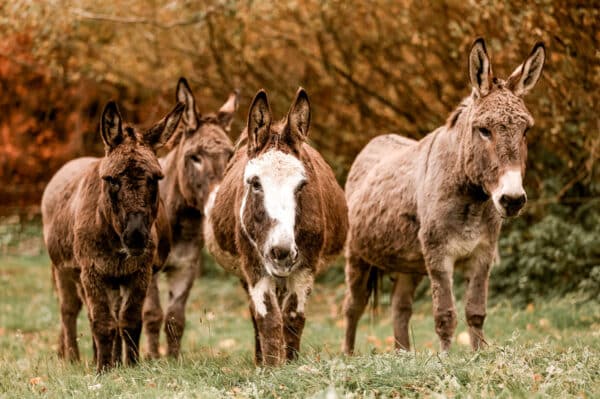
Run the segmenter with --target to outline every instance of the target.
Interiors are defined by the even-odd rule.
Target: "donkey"
[[[306,92],[300,88],[286,118],[280,122],[273,123],[266,92],[262,90],[257,93],[250,107],[246,131],[247,143],[234,154],[220,186],[212,193],[207,206],[207,222],[204,227],[207,247],[226,270],[240,277],[250,297],[250,310],[255,332],[255,361],[257,365],[277,365],[297,357],[305,321],[305,304],[311,291],[315,274],[324,269],[330,259],[343,249],[348,226],[346,201],[331,169],[316,150],[306,143],[310,121],[310,105]]]
[[[173,237],[172,248],[164,268],[169,284],[169,301],[166,314],[165,329],[168,356],[178,357],[185,324],[185,307],[194,281],[201,266],[203,241],[202,232],[202,225],[204,218],[204,206],[210,192],[222,179],[224,170],[233,153],[233,145],[227,134],[230,129],[234,114],[238,106],[238,92],[232,93],[217,113],[201,116],[197,113],[194,96],[185,78],[180,78],[177,86],[176,100],[186,104],[177,134],[169,142],[175,147],[163,158],[159,160],[166,178],[160,182],[160,195],[165,204]],[[144,326],[148,338],[149,356],[155,358],[159,356],[159,335],[163,319],[156,274],[151,283],[143,312]]]
[[[168,255],[171,237],[166,212],[160,199],[158,181],[164,176],[154,151],[169,139],[175,130],[185,107],[180,103],[162,120],[144,133],[125,125],[115,102],[109,102],[103,110],[100,128],[106,155],[102,158],[79,158],[66,163],[53,177],[44,191],[41,204],[44,229],[44,237],[52,265],[52,272],[60,303],[61,325],[59,340],[59,356],[71,360],[79,360],[76,327],[76,320],[83,303],[87,304],[94,346],[94,355],[98,373],[106,370],[121,361],[124,343],[126,364],[137,363],[139,355],[139,341],[142,328],[142,306],[153,273],[161,268]]]
[[[534,86],[541,75],[545,59],[544,43],[537,43],[527,59],[504,81],[493,76],[490,60],[483,39],[479,38],[472,45],[468,64],[472,92],[450,116],[445,124],[419,141],[414,141],[394,134],[376,137],[360,153],[351,167],[346,186],[350,225],[346,251],[346,273],[347,292],[344,305],[346,328],[344,351],[349,354],[353,353],[357,323],[364,310],[378,273],[386,272],[395,274],[391,300],[396,348],[409,349],[408,327],[415,289],[424,276],[428,275],[431,282],[435,328],[443,351],[449,350],[457,321],[453,293],[453,268],[464,268],[467,279],[466,303],[465,310],[473,350],[478,350],[484,342],[483,333],[490,268],[497,258],[497,244],[503,218],[517,216],[527,201],[522,181],[525,172],[527,152],[526,134],[534,122],[522,99]]]

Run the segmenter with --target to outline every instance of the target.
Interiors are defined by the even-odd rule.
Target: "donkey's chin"
[[[268,273],[272,276],[276,278],[286,278],[290,276],[297,268],[299,262],[296,262],[291,265],[287,267],[282,267],[278,265],[274,262],[267,259],[265,259],[265,268]]]
[[[521,213],[523,208],[516,210],[507,211],[504,207],[494,200],[493,203],[496,210],[503,220],[504,219],[510,219],[518,217]]]

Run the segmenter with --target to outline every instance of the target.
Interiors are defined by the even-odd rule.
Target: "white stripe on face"
[[[265,258],[273,246],[283,246],[291,248],[293,258],[297,250],[295,244],[295,237],[296,199],[295,195],[296,189],[306,178],[306,173],[302,162],[294,156],[275,150],[271,150],[249,161],[244,172],[245,193],[240,212],[241,219],[243,219],[247,197],[251,189],[248,184],[251,179],[258,177],[262,186],[265,211],[273,223],[263,247],[261,255]]]

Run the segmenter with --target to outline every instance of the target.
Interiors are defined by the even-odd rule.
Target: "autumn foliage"
[[[103,104],[113,97],[121,103],[127,119],[147,125],[173,105],[175,84],[180,75],[190,79],[202,112],[215,110],[233,88],[240,87],[243,99],[232,133],[234,140],[243,125],[249,100],[261,86],[268,90],[275,113],[282,115],[299,84],[309,92],[313,108],[311,140],[330,162],[342,182],[356,153],[375,135],[394,131],[418,139],[442,123],[461,98],[469,94],[465,54],[476,36],[486,37],[496,75],[506,77],[525,57],[535,41],[545,40],[549,57],[540,83],[526,101],[537,122],[530,135],[527,187],[531,202],[530,210],[536,212],[549,203],[579,204],[599,194],[600,123],[598,117],[600,70],[598,52],[600,37],[600,14],[592,2],[509,2],[490,0],[475,6],[469,2],[363,1],[268,1],[148,2],[140,0],[97,2],[83,0],[75,7],[65,0],[61,5],[18,0],[0,6],[0,200],[3,205],[37,204],[45,183],[63,162],[77,156],[102,153],[96,125]]]

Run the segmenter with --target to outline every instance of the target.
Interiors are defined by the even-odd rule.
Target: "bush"
[[[516,223],[523,225],[518,228],[514,228],[500,240],[501,263],[493,269],[490,283],[493,297],[511,298],[524,303],[531,301],[536,297],[561,296],[569,292],[582,291],[591,298],[600,301],[600,200],[596,199],[574,212],[566,208],[558,206],[540,221],[530,226],[523,226],[524,222]]]

